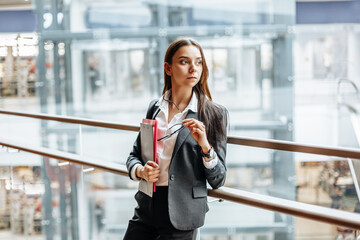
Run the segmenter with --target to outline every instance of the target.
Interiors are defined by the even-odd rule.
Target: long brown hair
[[[218,151],[217,142],[222,138],[226,137],[227,113],[226,109],[217,104],[213,103],[207,81],[209,73],[204,54],[201,46],[194,40],[190,38],[182,38],[177,40],[176,40],[170,44],[165,54],[164,61],[171,65],[172,63],[172,58],[179,48],[183,46],[193,45],[199,49],[202,59],[202,74],[199,81],[193,88],[198,99],[198,117],[205,125],[208,140],[211,145]],[[171,76],[167,75],[164,68],[164,83],[163,94],[168,90],[172,89],[171,82]],[[225,120],[225,124],[222,122]],[[171,98],[171,91],[170,96]]]

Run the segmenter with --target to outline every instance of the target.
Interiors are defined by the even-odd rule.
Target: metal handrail
[[[43,156],[44,157],[53,158],[61,161],[65,161],[90,167],[92,167],[106,171],[126,176],[128,176],[128,172],[126,166],[112,162],[107,161],[102,163],[101,161],[92,159],[88,157],[85,158],[76,154],[54,150],[42,147],[28,146],[20,145],[13,142],[0,139],[0,145],[6,147],[11,148],[30,153]]]
[[[236,189],[224,187],[214,190],[208,188],[208,196],[223,199],[237,203],[244,204],[255,207],[282,213],[290,215],[309,219],[339,226],[355,229],[360,229],[360,214],[356,213],[347,212],[335,209],[328,208],[300,202],[269,196]]]
[[[341,78],[337,79],[337,99],[338,103],[342,104],[343,102],[341,94],[341,88],[340,88],[342,83],[345,82],[350,84],[351,85],[352,85],[356,92],[357,96],[359,96],[360,98],[360,93],[359,89],[355,83],[355,82],[349,79],[345,78]]]
[[[139,131],[140,127],[139,126],[120,124],[116,122],[104,121],[95,120],[83,118],[73,117],[54,115],[38,113],[30,113],[14,111],[8,110],[0,109],[0,114],[19,116],[32,118],[44,120],[49,120],[61,122],[66,123],[79,124],[98,127],[116,129],[120,130],[135,131]]]
[[[355,107],[348,103],[345,103],[343,100],[341,93],[341,84],[344,83],[348,83],[353,87],[355,91],[357,96],[360,98],[360,91],[358,87],[355,82],[349,79],[345,78],[341,78],[337,79],[337,91],[336,89],[337,97],[337,104],[345,106],[349,111],[353,113],[358,114],[358,112]]]
[[[278,140],[266,139],[255,138],[245,137],[228,137],[227,142],[231,144],[263,148],[279,150],[286,151],[306,153],[322,155],[331,156],[336,156],[340,157],[349,158],[360,159],[360,151],[359,149],[343,147],[333,147],[314,145],[297,143],[289,141]]]
[[[353,229],[360,229],[360,214],[352,213],[323,207],[284,199],[230,188],[223,187],[219,189],[208,189],[208,196],[219,198],[230,201],[255,207],[278,212],[304,218]],[[102,162],[82,157],[78,155],[40,147],[32,147],[20,145],[6,141],[0,140],[0,145],[43,156],[82,165],[100,169],[125,176],[127,176],[128,172],[125,165],[109,162],[105,164],[100,164]]]
[[[316,145],[302,144],[289,141],[256,138],[244,137],[237,137],[229,136],[227,139],[227,143],[231,144],[247,146],[256,147],[279,150],[314,154],[347,158],[360,159],[360,150],[355,148],[335,147],[322,146]],[[36,119],[49,120],[57,121],[67,123],[80,124],[99,127],[107,128],[130,131],[139,131],[141,127],[133,125],[120,124],[115,122],[94,120],[89,119],[54,115],[34,113],[29,113],[6,110],[0,110],[0,114],[4,114],[34,118]]]

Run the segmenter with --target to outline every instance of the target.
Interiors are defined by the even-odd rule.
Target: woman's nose
[[[196,67],[195,63],[191,63],[190,66],[190,67],[189,71],[192,72],[196,71]]]

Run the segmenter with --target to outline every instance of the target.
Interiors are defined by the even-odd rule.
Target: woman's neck
[[[172,107],[177,108],[178,108],[178,110],[182,112],[187,106],[189,103],[191,99],[192,95],[192,89],[184,91],[184,90],[181,91],[177,89],[171,89],[170,99],[174,104],[171,105],[176,105]]]

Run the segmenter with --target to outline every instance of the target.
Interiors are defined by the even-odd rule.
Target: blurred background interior
[[[0,109],[61,115],[138,125],[145,114],[149,101],[161,96],[163,85],[163,57],[169,43],[181,36],[193,37],[203,46],[210,73],[209,85],[214,101],[223,105],[229,110],[230,120],[229,135],[282,140],[315,145],[359,148],[360,124],[358,116],[360,73],[360,0],[317,1],[307,0],[187,0],[180,1],[160,0],[0,0]],[[125,177],[0,146],[0,239],[121,239],[136,203],[133,197],[138,185]],[[247,147],[229,144],[227,159],[228,172],[226,186],[296,201],[354,212],[360,212],[359,193],[360,166],[358,160]],[[237,239],[242,240],[304,240],[355,239],[352,230],[234,203],[210,201],[205,226],[200,229],[199,238],[205,240]],[[36,146],[73,153],[99,161],[124,164],[137,134],[133,132],[63,123],[0,114],[0,138],[20,144]]]

